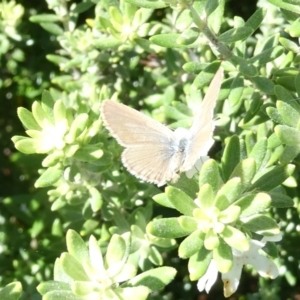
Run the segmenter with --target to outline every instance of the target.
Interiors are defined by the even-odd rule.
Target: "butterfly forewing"
[[[213,143],[212,137],[214,128],[213,112],[220,89],[221,84],[223,76],[223,69],[220,67],[215,75],[201,104],[199,114],[196,115],[191,128],[190,127],[191,140],[189,144],[188,149],[186,149],[187,154],[186,159],[180,169],[182,171],[186,171],[190,169],[196,162],[199,157],[207,154]]]
[[[125,147],[132,145],[145,145],[146,148],[148,144],[161,144],[168,145],[171,141],[175,139],[174,133],[170,129],[153,119],[127,106],[110,100],[103,101],[103,103],[101,108],[103,121],[105,126],[110,132],[113,137],[115,137],[120,144]]]

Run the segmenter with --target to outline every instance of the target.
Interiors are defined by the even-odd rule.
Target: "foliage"
[[[1,111],[0,120],[3,128],[0,141],[4,156],[0,158],[2,164],[1,219],[1,299],[127,299],[134,296],[138,299],[194,299],[205,290],[214,299],[223,299],[219,284],[212,288],[220,272],[225,298],[235,293],[236,298],[271,299],[292,299],[291,286],[299,285],[299,254],[297,250],[299,197],[298,184],[300,143],[299,6],[294,0],[259,0],[255,11],[244,19],[233,14],[225,0],[120,0],[83,1],[47,0],[33,8],[33,3],[4,1],[0,4],[0,39],[1,71],[4,75],[0,81],[1,101],[10,108]],[[138,110],[173,129],[190,126],[205,92],[220,64],[224,70],[224,78],[215,111],[216,125],[214,136],[215,143],[198,173],[192,179],[181,173],[178,182],[170,182],[163,189],[139,180],[127,172],[120,160],[122,148],[110,135],[102,123],[100,111],[102,101],[109,99],[121,102]],[[244,287],[243,280],[245,276],[261,287],[254,292]],[[272,284],[263,277],[273,278],[273,288],[266,293],[267,286]],[[15,151],[9,143],[9,137],[14,142]],[[17,116],[25,129],[25,133],[17,121]]]

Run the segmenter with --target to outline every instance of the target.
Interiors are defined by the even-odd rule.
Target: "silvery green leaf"
[[[147,226],[147,231],[153,235],[158,237],[169,238],[177,238],[186,236],[190,234],[192,232],[189,230],[184,230],[180,225],[177,218],[167,218],[163,219],[156,219],[150,222]]]

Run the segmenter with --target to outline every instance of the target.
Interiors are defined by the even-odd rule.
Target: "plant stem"
[[[189,6],[189,8],[193,17],[194,22],[203,33],[209,41],[211,45],[211,47],[214,47],[221,55],[223,59],[227,60],[231,58],[232,57],[232,53],[230,49],[224,44],[220,42],[215,34],[211,31],[207,25],[207,23],[200,18],[198,14],[195,10],[193,6]]]

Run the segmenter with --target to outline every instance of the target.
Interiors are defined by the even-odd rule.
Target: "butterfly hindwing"
[[[122,154],[122,161],[127,170],[135,176],[143,180],[157,184],[159,186],[164,185],[166,181],[173,180],[177,175],[175,171],[179,168],[171,162],[173,162],[173,156],[177,154],[171,149],[167,150],[164,146],[160,145],[156,145],[154,148],[150,146],[146,147],[143,145],[139,145],[137,146],[129,147],[124,150]]]

